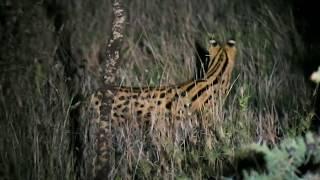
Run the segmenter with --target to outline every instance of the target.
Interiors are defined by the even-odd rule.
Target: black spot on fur
[[[172,102],[171,101],[167,103],[166,106],[167,109],[170,110],[172,106]]]
[[[172,93],[173,89],[169,89],[168,91],[167,89],[167,93]]]
[[[205,104],[209,103],[209,102],[212,98],[212,96],[208,96],[210,97],[205,101]]]
[[[148,114],[147,112],[145,116],[147,117],[151,117],[151,112],[148,112]]]
[[[129,103],[128,99],[127,101],[124,102],[123,105],[128,105]]]
[[[163,92],[160,94],[160,98],[164,98],[165,96],[165,92]]]
[[[121,108],[122,105],[120,104],[116,106],[117,109]]]
[[[196,83],[192,83],[187,87],[186,92],[187,92],[191,91],[196,85]],[[181,94],[181,96],[182,96],[182,95]]]
[[[130,108],[126,107],[121,111],[124,113],[129,111],[129,109]]]

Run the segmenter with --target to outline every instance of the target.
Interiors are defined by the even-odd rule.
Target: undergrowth
[[[249,180],[252,179],[256,180],[269,179],[308,179],[318,179],[320,174],[319,175],[320,165],[320,140],[318,136],[315,136],[311,133],[306,133],[305,137],[299,136],[292,138],[287,138],[283,140],[280,144],[273,148],[270,148],[265,144],[260,145],[254,144],[247,147],[243,150],[242,159],[249,154],[261,153],[264,156],[266,167],[264,170],[256,171],[258,170],[248,170],[244,171],[244,178]]]

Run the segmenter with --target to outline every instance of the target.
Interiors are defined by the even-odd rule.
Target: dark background
[[[303,39],[305,43],[306,49],[302,60],[300,62],[303,64],[297,64],[297,66],[302,68],[306,78],[309,78],[311,73],[316,70],[320,63],[320,27],[319,23],[320,21],[319,17],[318,1],[312,0],[307,1],[299,0],[295,0],[293,3],[293,12],[296,19],[296,26]],[[316,94],[316,97],[314,103],[315,110],[317,115],[313,120],[313,129],[315,130],[320,127],[320,92],[318,87]],[[316,85],[310,82],[310,86],[314,87]],[[287,2],[290,3],[290,1]]]

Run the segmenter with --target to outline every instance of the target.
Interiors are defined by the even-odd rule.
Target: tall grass
[[[290,7],[286,4],[275,1],[266,2],[262,1],[221,0],[217,1],[204,0],[200,2],[182,0],[176,1],[142,0],[125,2],[128,18],[125,41],[122,52],[122,65],[118,72],[119,84],[130,86],[155,86],[179,83],[192,78],[195,67],[195,40],[200,41],[205,47],[209,33],[222,41],[232,37],[237,41],[238,53],[232,88],[223,107],[217,112],[210,109],[192,118],[202,123],[208,123],[212,127],[204,127],[196,137],[197,142],[194,146],[186,136],[179,143],[187,145],[183,148],[170,142],[159,141],[155,142],[142,135],[134,136],[137,131],[119,140],[118,151],[119,164],[115,165],[114,177],[131,177],[150,178],[160,174],[165,178],[189,177],[196,178],[219,177],[226,168],[232,168],[232,156],[239,147],[248,143],[264,141],[271,145],[276,144],[282,137],[293,136],[304,132],[308,127],[308,120],[312,116],[309,99],[310,95],[303,77],[294,64],[300,57],[304,47],[295,28],[294,21]],[[0,124],[1,149],[0,176],[4,179],[85,179],[90,176],[91,160],[93,153],[92,142],[89,136],[93,134],[88,127],[89,121],[85,118],[86,98],[99,85],[100,58],[104,53],[103,47],[110,34],[111,12],[109,1],[97,0],[93,2],[76,1],[16,2],[1,5],[1,12],[7,23],[0,26],[3,41],[1,49],[0,82]],[[151,145],[160,145],[162,149]],[[122,127],[130,131],[130,127]],[[159,157],[159,153],[166,154]]]

